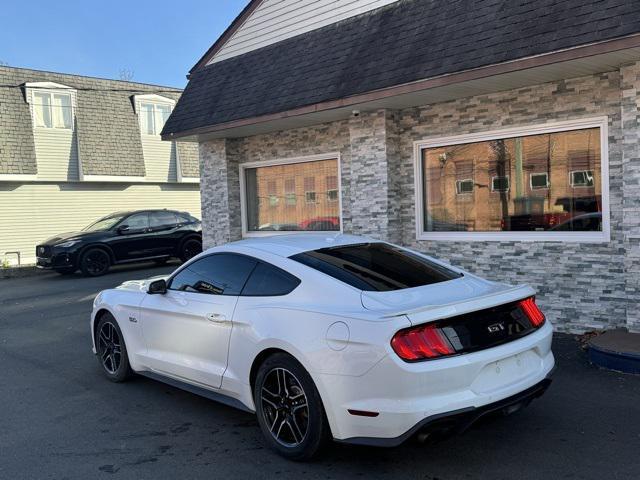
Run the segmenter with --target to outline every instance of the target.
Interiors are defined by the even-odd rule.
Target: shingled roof
[[[339,22],[196,70],[192,74],[188,85],[163,131],[163,135],[178,135],[237,120],[253,118],[439,76],[640,33],[640,1],[609,0],[401,0],[396,3]]]

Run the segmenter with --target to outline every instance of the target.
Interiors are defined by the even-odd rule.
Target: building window
[[[341,231],[341,215],[339,210],[338,161],[335,157],[311,157],[293,161],[260,162],[240,165],[243,196],[243,225],[244,233],[249,235],[270,232],[313,231]],[[317,188],[326,183],[327,189],[335,190],[334,199],[317,193]],[[272,201],[271,198],[284,198],[283,202]],[[335,184],[331,182],[330,178],[335,178]],[[268,198],[267,202],[260,202],[264,198]],[[304,199],[298,202],[298,198]]]
[[[297,203],[296,189],[296,185],[295,178],[285,180],[285,202],[287,206],[295,206]]]
[[[274,181],[269,181],[268,184],[269,205],[270,207],[274,207],[278,206],[279,202],[279,198],[277,195],[277,183],[274,179]]]
[[[464,180],[457,180],[456,183],[456,193],[459,195],[472,194],[473,192],[473,180],[471,179],[466,179]]]
[[[530,187],[532,190],[541,189],[547,189],[549,186],[549,178],[548,173],[544,172],[545,173],[532,173],[530,176]]]
[[[572,187],[594,187],[594,178],[593,171],[587,170],[582,170],[580,171],[574,171],[570,172],[570,181]]]
[[[317,199],[316,197],[315,184],[315,177],[305,177],[304,180],[305,199],[307,204],[315,204]]]
[[[574,239],[578,241],[605,241],[609,238],[608,207],[608,185],[602,180],[607,178],[607,119],[590,119],[583,121],[576,121],[434,140],[416,142],[418,179],[415,187],[421,197],[417,203],[418,239],[528,240],[532,239],[553,240]],[[458,202],[457,197],[464,194],[472,194],[474,202]]]
[[[72,129],[73,123],[73,118],[71,94],[67,93],[58,93],[39,91],[34,91],[33,96],[33,104],[34,122],[36,127],[45,128]]]
[[[172,111],[172,106],[168,104],[140,102],[140,124],[142,133],[146,135],[160,135],[163,128]]]
[[[509,176],[494,176],[491,180],[491,190],[494,192],[509,192]]]
[[[326,193],[328,202],[337,202],[339,198],[338,195],[338,180],[337,176],[326,176]]]

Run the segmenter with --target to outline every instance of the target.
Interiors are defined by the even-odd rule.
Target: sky
[[[249,0],[179,0],[170,2],[166,0],[83,0],[59,0],[55,1],[29,0],[23,3],[19,1],[4,2],[0,11],[0,62],[12,66],[106,78],[119,79],[123,71],[133,75],[132,81],[184,88],[188,71],[223,32],[246,5]]]

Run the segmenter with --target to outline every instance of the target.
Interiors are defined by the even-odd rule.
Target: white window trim
[[[126,183],[147,183],[146,177],[134,176],[122,176],[100,175],[84,175],[82,181],[87,182],[103,182]]]
[[[549,177],[549,173],[547,172],[533,172],[535,173],[531,173],[529,178],[530,180],[529,184],[530,188],[532,191],[537,190],[545,190],[549,189],[550,184]],[[533,177],[536,176],[542,176],[543,174],[546,178],[546,182],[545,186],[541,187],[534,187],[533,184]]]
[[[473,195],[475,186],[472,178],[465,178],[467,179],[456,180],[456,195],[462,196]],[[472,182],[472,190],[469,192],[462,192],[458,186],[464,182]]]
[[[608,132],[608,117],[604,116],[541,124],[447,137],[430,138],[414,142],[414,174],[416,229],[416,239],[428,241],[513,241],[534,242],[538,241],[592,243],[609,242],[611,238],[610,226]],[[600,127],[601,161],[602,232],[439,232],[425,232],[424,227],[424,198],[422,162],[422,151],[427,148],[441,147],[475,142],[577,130]]]
[[[589,186],[591,185],[579,185],[574,183],[574,176],[573,178],[574,173],[581,172],[592,172],[592,176],[593,174],[594,173],[590,170],[573,170],[569,172],[569,182],[571,187],[574,188],[594,188],[596,184]]]
[[[156,120],[156,105],[171,106],[171,112],[172,114],[176,104],[176,101],[170,98],[161,96],[156,94],[144,94],[142,95],[134,95],[134,110],[138,118],[138,123],[141,135],[149,137],[159,137],[160,133],[156,128],[155,122]],[[154,129],[157,132],[153,134],[148,134],[143,131],[143,127],[141,123],[141,107],[143,103],[153,105],[154,109],[153,119],[154,123]]]
[[[343,223],[341,167],[341,157],[339,152],[300,157],[279,159],[244,163],[239,166],[240,186],[241,219],[242,223],[242,237],[260,237],[280,235],[288,235],[323,234],[333,235],[343,232]],[[247,222],[246,187],[245,170],[251,168],[312,162],[323,160],[336,160],[337,164],[338,190],[338,207],[340,227],[338,231],[272,231],[260,232],[248,231]]]
[[[24,84],[25,90],[25,96],[26,100],[29,105],[33,129],[45,129],[49,131],[75,131],[75,115],[77,107],[77,91],[72,87],[65,85],[52,82],[28,82]],[[34,106],[35,108],[35,102],[34,93],[45,93],[50,95],[59,94],[66,94],[70,96],[71,114],[71,128],[47,127],[40,127],[36,126]]]
[[[496,175],[491,177],[491,192],[494,193],[506,193],[510,191],[510,176],[508,175],[502,176]],[[505,190],[496,190],[494,187],[494,179],[505,178],[507,179],[507,189]]]
[[[33,181],[38,180],[38,176],[35,174],[0,174],[0,181],[14,182]]]

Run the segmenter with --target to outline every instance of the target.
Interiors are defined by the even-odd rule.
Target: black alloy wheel
[[[96,353],[104,374],[110,380],[114,382],[120,382],[125,380],[132,372],[129,363],[123,335],[114,317],[107,313],[102,315],[97,326],[95,335]]]
[[[267,373],[260,392],[263,413],[266,423],[270,425],[269,430],[274,439],[285,447],[294,447],[300,445],[307,435],[309,419],[309,408],[306,395],[298,379],[288,370],[284,368],[274,368]]]
[[[192,238],[187,240],[186,240],[182,247],[180,255],[181,261],[185,262],[202,252],[202,244],[198,239]]]
[[[111,263],[109,255],[106,251],[94,247],[83,254],[81,262],[81,270],[85,275],[94,277],[103,275],[108,272]]]
[[[266,441],[276,452],[288,459],[302,461],[314,457],[330,437],[330,430],[320,396],[311,377],[301,364],[291,356],[283,352],[273,354],[264,361],[258,369],[253,387],[257,418]]]
[[[102,323],[98,336],[98,349],[101,363],[103,367],[109,374],[114,375],[118,370],[120,366],[122,358],[122,346],[120,336],[116,330],[114,325],[109,321],[107,321]]]

